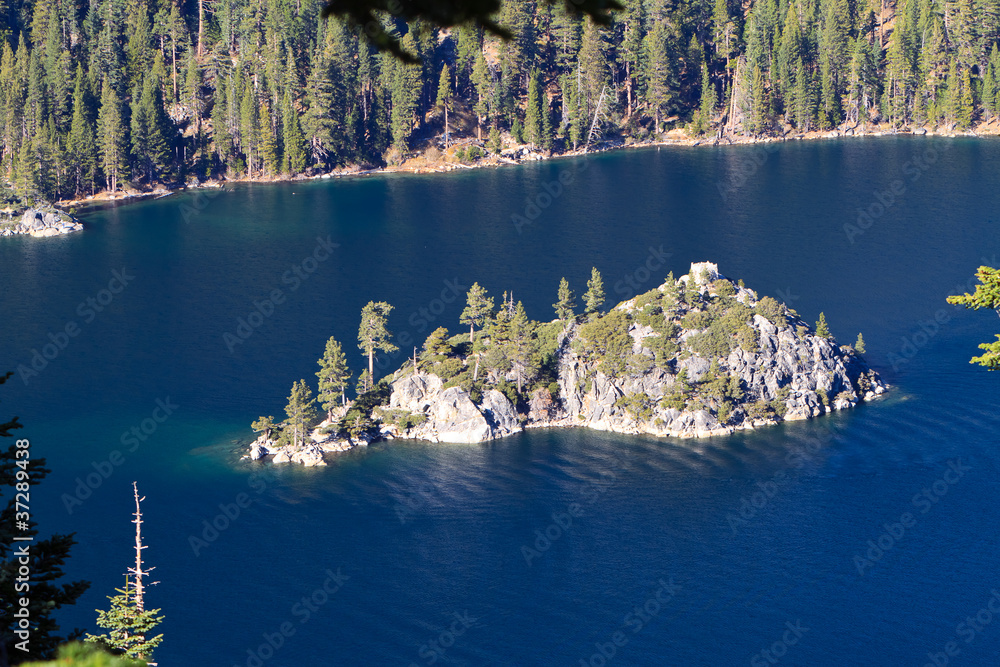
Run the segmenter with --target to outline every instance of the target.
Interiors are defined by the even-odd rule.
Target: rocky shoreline
[[[345,451],[381,440],[414,439],[440,443],[476,443],[506,437],[529,428],[588,428],[619,433],[681,438],[721,436],[785,421],[806,419],[854,406],[882,395],[888,387],[851,346],[839,346],[831,336],[817,333],[793,311],[720,275],[714,263],[693,264],[687,276],[615,306],[626,322],[630,346],[628,371],[610,374],[580,346],[583,324],[569,323],[557,338],[558,387],[537,387],[519,407],[498,388],[484,388],[479,396],[461,386],[449,386],[439,375],[408,365],[392,375],[388,402],[372,411],[376,428],[359,439],[336,433],[336,424],[349,405],[314,429],[306,445],[282,446],[263,436],[254,441],[245,457],[256,460],[273,455],[273,463],[292,462],[309,466],[325,465],[324,454]],[[703,353],[705,337],[716,330],[709,321],[712,312],[722,322],[733,308],[743,318],[732,338],[742,342],[721,348],[721,354]],[[665,326],[673,332],[673,355],[664,362],[657,339]],[[687,291],[689,304],[671,296],[679,288]],[[729,310],[714,308],[710,304],[728,304]]]
[[[0,237],[20,235],[29,235],[35,237],[48,237],[61,235],[83,230],[83,224],[72,216],[62,211],[52,208],[41,209],[29,208],[21,215],[20,221],[15,224],[13,216],[7,223],[0,223]]]
[[[172,189],[159,186],[152,190],[111,193],[104,192],[85,198],[56,202],[64,208],[96,206],[108,203],[127,203],[162,197],[189,190],[218,189],[230,184],[245,183],[261,184],[360,177],[396,173],[425,174],[520,165],[529,162],[578,157],[587,154],[618,150],[673,146],[701,147],[767,144],[793,141],[910,135],[915,136],[935,136],[952,138],[961,136],[982,138],[1000,136],[1000,120],[994,120],[963,131],[941,128],[914,127],[894,128],[888,125],[845,125],[829,130],[801,132],[787,127],[783,134],[754,136],[728,135],[692,137],[682,128],[665,131],[659,138],[640,140],[630,139],[604,140],[587,149],[570,150],[556,153],[540,151],[526,144],[508,146],[502,150],[500,155],[488,155],[470,163],[456,161],[428,159],[425,152],[418,151],[401,164],[382,167],[351,165],[322,174],[252,178],[223,178],[188,184]],[[454,140],[453,147],[483,146],[482,142],[467,138]]]

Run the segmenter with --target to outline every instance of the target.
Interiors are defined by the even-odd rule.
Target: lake
[[[54,239],[11,238],[0,241],[0,369],[30,368],[35,350],[48,356],[0,390],[0,415],[20,415],[35,456],[46,456],[53,472],[33,495],[42,533],[77,532],[67,575],[94,582],[79,603],[59,616],[64,629],[93,624],[132,560],[132,480],[144,496],[146,562],[156,567],[146,601],[165,615],[159,665],[769,665],[996,664],[1000,633],[989,607],[1000,585],[999,376],[967,362],[1000,328],[996,315],[948,306],[945,296],[970,289],[977,266],[999,264],[1000,143],[990,139],[889,137],[719,148],[648,148],[499,169],[229,187],[105,209],[86,215],[87,231]],[[550,319],[560,277],[582,294],[592,265],[602,271],[610,303],[647,291],[696,261],[716,261],[722,273],[787,303],[810,322],[822,312],[842,345],[863,333],[869,361],[893,387],[885,398],[843,413],[721,438],[688,441],[540,429],[482,445],[383,443],[331,459],[327,468],[272,467],[239,461],[236,446],[259,414],[280,417],[293,380],[314,378],[326,338],[341,339],[355,374],[364,366],[355,342],[360,310],[371,299],[395,305],[389,324],[402,350],[379,361],[383,373],[394,369],[438,325],[457,332],[466,289],[476,280],[495,296],[510,290],[534,319]]]

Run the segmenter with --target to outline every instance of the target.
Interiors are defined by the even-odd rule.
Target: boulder
[[[522,430],[519,418],[510,400],[502,393],[494,389],[489,389],[483,395],[483,399],[480,408],[491,428],[491,438],[498,438],[513,434]]]
[[[475,443],[490,439],[492,430],[484,415],[478,410],[465,390],[459,387],[452,387],[441,392],[437,399],[429,406],[428,421],[432,425],[439,442],[454,443]]]

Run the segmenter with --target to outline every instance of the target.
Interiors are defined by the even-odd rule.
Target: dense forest
[[[726,0],[626,0],[607,27],[536,0],[506,0],[496,21],[513,35],[504,41],[473,25],[447,30],[418,21],[407,24],[387,14],[383,24],[419,62],[413,65],[373,47],[363,31],[337,18],[323,18],[321,0],[17,0],[0,4],[0,129],[3,177],[21,194],[56,199],[109,190],[210,178],[257,178],[325,172],[340,166],[398,164],[413,150],[445,148],[445,112],[450,111],[452,145],[448,159],[472,160],[516,140],[543,150],[569,150],[603,137],[648,139],[667,129],[684,126],[691,133],[762,135],[868,123],[947,125],[963,129],[997,114],[1000,67],[1000,0],[760,0],[747,4]]]

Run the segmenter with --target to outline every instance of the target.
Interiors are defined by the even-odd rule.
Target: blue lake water
[[[92,624],[131,560],[131,482],[145,495],[146,560],[157,567],[147,601],[166,615],[159,665],[766,665],[923,665],[952,651],[951,664],[994,665],[1000,652],[1000,622],[987,607],[1000,583],[999,377],[967,362],[1000,328],[996,315],[949,307],[946,295],[969,289],[977,265],[997,265],[1000,142],[902,137],[750,147],[638,150],[508,168],[425,176],[403,175],[232,188],[225,192],[182,194],[89,214],[85,233],[54,239],[4,239],[0,244],[0,370],[26,366],[53,338],[66,344],[35,376],[15,377],[0,391],[0,415],[20,415],[36,456],[46,456],[54,471],[32,497],[43,533],[75,531],[79,542],[68,565],[69,577],[93,580],[89,593],[59,618],[65,628]],[[440,324],[457,331],[465,291],[475,280],[496,294],[510,289],[534,318],[548,319],[560,276],[582,293],[592,265],[603,273],[611,302],[635,295],[705,259],[815,321],[821,310],[842,344],[864,333],[869,360],[893,386],[887,398],[838,415],[721,438],[685,441],[575,431],[535,431],[478,446],[385,443],[341,456],[322,470],[239,463],[233,449],[258,414],[280,415],[293,380],[313,376],[326,337],[343,340],[355,373],[364,363],[354,346],[360,309],[370,299],[394,304],[390,325],[404,350],[382,364],[388,371]],[[225,338],[277,289],[281,300],[245,339]],[[111,474],[77,490],[95,467]]]

